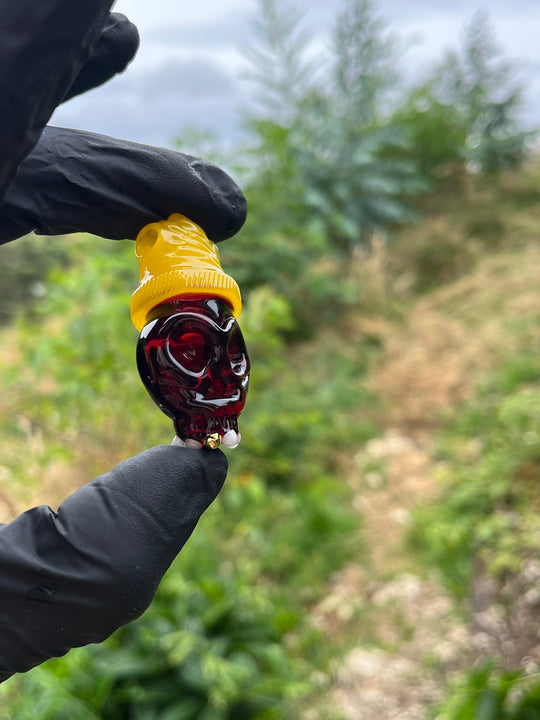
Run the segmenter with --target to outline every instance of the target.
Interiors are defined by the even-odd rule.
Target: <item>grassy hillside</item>
[[[313,268],[310,281],[339,277],[339,312],[323,314],[304,336],[295,325],[295,301],[265,285],[250,291],[241,320],[254,367],[248,406],[241,419],[242,443],[232,454],[228,485],[166,578],[155,604],[142,619],[120,631],[102,647],[79,650],[2,686],[3,719],[109,719],[342,718],[380,720],[439,717],[448,720],[537,720],[540,716],[539,558],[540,474],[540,218],[537,167],[487,183],[474,177],[455,178],[422,204],[423,220],[399,232],[388,245],[377,237],[340,269],[330,262]],[[40,299],[2,330],[0,425],[1,520],[7,521],[30,503],[58,503],[68,492],[145,446],[171,440],[171,426],[146,396],[136,375],[133,355],[135,336],[128,317],[129,294],[137,282],[131,244],[101,243],[96,256],[94,238],[78,238],[71,247],[68,266],[49,274]]]

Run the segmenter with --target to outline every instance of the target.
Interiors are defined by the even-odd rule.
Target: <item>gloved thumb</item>
[[[56,513],[46,506],[36,507],[22,514],[7,526],[0,526],[0,595],[2,602],[0,645],[0,682],[16,672],[24,672],[51,657],[63,655],[71,648],[102,641],[120,626],[138,617],[149,606],[163,575],[194,529],[202,514],[216,497],[225,479],[228,461],[220,451],[198,450],[164,446],[151,449],[131,458],[76,491],[63,502]]]
[[[117,74],[123,72],[138,50],[139,44],[139,35],[136,26],[129,21],[127,17],[119,13],[111,13],[108,17],[100,36],[93,47],[91,56],[82,68],[63,100],[64,101],[83,93],[106,82]]]

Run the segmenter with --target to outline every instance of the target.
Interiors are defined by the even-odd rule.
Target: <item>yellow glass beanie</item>
[[[135,251],[139,260],[140,282],[138,287],[132,295],[130,304],[131,318],[139,333],[146,323],[147,315],[152,308],[172,298],[187,294],[202,294],[222,298],[230,303],[234,317],[238,317],[242,308],[240,291],[236,282],[222,270],[217,246],[208,239],[202,228],[181,214],[174,213],[166,220],[148,224],[139,233],[136,239]]]

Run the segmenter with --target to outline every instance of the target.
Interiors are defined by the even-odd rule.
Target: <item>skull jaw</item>
[[[245,391],[238,391],[234,398],[216,398],[202,397],[199,393],[178,386],[174,390],[175,399],[172,403],[168,392],[168,399],[162,395],[159,389],[159,378],[156,383],[146,387],[155,404],[168,416],[172,419],[177,437],[182,440],[191,439],[203,443],[206,437],[214,433],[218,433],[222,439],[229,430],[238,433],[238,418],[244,407],[246,398]]]
[[[186,413],[173,418],[174,428],[177,436],[182,439],[192,439],[203,443],[208,436],[214,433],[219,434],[221,438],[231,430],[238,433],[238,418],[239,410],[234,414],[227,414],[218,410],[213,412],[208,411],[191,414]]]

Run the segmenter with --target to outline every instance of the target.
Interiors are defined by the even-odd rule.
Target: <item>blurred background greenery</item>
[[[421,86],[406,86],[399,75],[400,45],[368,0],[345,0],[335,20],[327,83],[305,52],[295,8],[279,0],[260,0],[250,52],[256,104],[246,123],[250,144],[223,152],[207,135],[187,130],[178,148],[211,157],[235,173],[249,198],[250,218],[238,237],[221,247],[223,266],[241,283],[245,306],[240,320],[254,366],[249,399],[241,420],[242,444],[231,454],[228,484],[168,573],[148,613],[101,645],[78,650],[1,686],[0,717],[4,720],[206,720],[349,719],[540,720],[540,483],[540,255],[538,250],[540,171],[533,135],[519,124],[520,90],[513,67],[500,55],[486,15],[472,16],[459,47],[445,57]],[[134,361],[135,332],[129,319],[129,298],[138,281],[132,243],[77,236],[66,238],[27,237],[1,248],[1,521],[34,503],[59,503],[69,492],[133,453],[171,439],[171,424],[152,404],[139,382]]]

